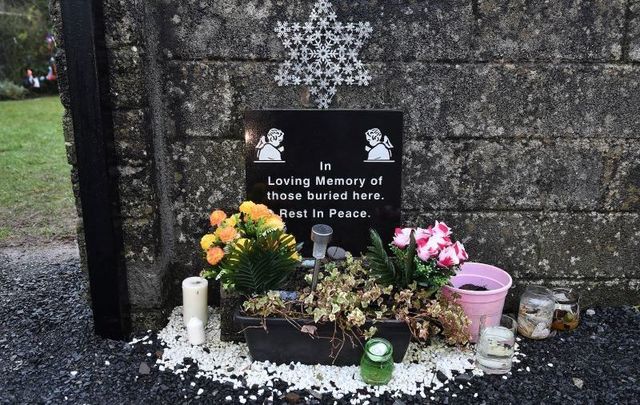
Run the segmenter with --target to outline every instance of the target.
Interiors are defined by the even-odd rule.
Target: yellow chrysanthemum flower
[[[248,215],[249,213],[250,215],[251,210],[256,204],[251,201],[245,201],[240,205],[239,210],[240,212]]]
[[[203,250],[206,251],[214,244],[216,243],[218,239],[216,235],[212,234],[205,234],[201,239],[200,244]]]
[[[272,216],[267,217],[263,225],[264,229],[269,230],[284,230],[285,225],[282,219],[277,215],[270,215]]]
[[[222,226],[225,227],[235,227],[237,224],[237,217],[234,215],[230,217],[223,221]]]

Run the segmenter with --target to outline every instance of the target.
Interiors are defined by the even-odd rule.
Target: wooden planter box
[[[268,361],[279,364],[286,364],[291,362],[305,364],[341,365],[358,365],[363,354],[364,339],[352,345],[351,341],[347,338],[342,349],[336,359],[331,358],[331,343],[330,339],[314,337],[297,329],[284,318],[266,318],[267,331],[262,326],[262,318],[245,316],[238,311],[234,317],[235,322],[242,327],[252,358],[258,361]],[[371,326],[375,326],[378,330],[375,336],[389,340],[393,346],[393,358],[395,363],[402,362],[411,339],[411,333],[405,322],[396,320],[383,320],[375,323],[367,322],[363,329],[367,329]],[[295,321],[301,325],[313,325],[317,327],[317,335],[330,338],[334,332],[334,323],[314,324],[312,319],[300,319]]]

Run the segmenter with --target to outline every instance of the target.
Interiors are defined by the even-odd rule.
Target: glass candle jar
[[[533,339],[543,339],[549,336],[555,308],[555,301],[553,293],[550,289],[542,286],[533,285],[527,287],[520,300],[519,312],[517,321],[518,327],[518,332],[525,337]]]
[[[371,385],[383,385],[388,383],[391,379],[393,371],[394,365],[392,357],[393,352],[393,348],[390,342],[385,339],[379,338],[372,338],[366,342],[360,365],[360,371],[363,381]]]
[[[552,328],[559,331],[566,330],[573,330],[578,326],[580,313],[579,301],[580,297],[577,292],[570,288],[557,288],[553,290],[555,302],[555,310],[553,318]]]
[[[496,326],[486,326],[487,315],[482,315],[480,323],[479,339],[476,348],[476,364],[487,374],[506,374],[511,370],[512,364],[512,359],[514,352],[515,336],[517,325],[515,319],[505,315],[501,316],[500,324]]]

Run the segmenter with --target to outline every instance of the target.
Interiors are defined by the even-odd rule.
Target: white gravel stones
[[[185,358],[189,358],[198,364],[199,371],[196,376],[232,383],[235,388],[257,385],[261,387],[273,387],[273,380],[279,379],[287,383],[290,391],[308,389],[313,386],[318,387],[317,392],[321,394],[329,393],[336,398],[365,388],[373,395],[381,395],[385,392],[414,395],[421,393],[425,387],[436,390],[445,385],[435,377],[438,370],[452,381],[454,372],[461,373],[469,370],[475,375],[482,375],[482,371],[474,367],[473,362],[474,355],[472,349],[460,349],[448,347],[439,340],[433,340],[431,345],[424,347],[411,343],[403,362],[395,365],[393,378],[388,385],[375,387],[366,385],[360,378],[358,366],[341,367],[318,365],[278,365],[267,362],[252,362],[246,344],[220,341],[219,312],[215,309],[209,309],[209,321],[206,327],[206,343],[201,346],[192,346],[188,341],[182,319],[182,307],[176,307],[170,316],[168,324],[157,336],[166,346],[161,359],[156,361],[161,371],[166,368],[179,375],[186,371]]]
[[[573,377],[572,380],[574,384],[578,389],[582,389],[584,385],[584,381],[582,379]]]
[[[79,373],[76,371],[71,371],[70,374],[73,378],[74,377]]]
[[[591,309],[587,309],[586,311],[586,315],[591,316],[592,316],[596,314],[595,310]]]
[[[143,342],[149,339],[149,336],[147,335],[143,337],[138,339],[134,338],[130,343],[130,345],[134,345],[140,342]]]

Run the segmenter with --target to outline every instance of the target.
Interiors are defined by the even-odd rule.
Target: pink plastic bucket
[[[471,342],[477,341],[481,315],[488,315],[487,326],[494,326],[499,324],[508,291],[512,284],[512,278],[507,272],[497,267],[481,263],[467,262],[462,265],[460,271],[449,280],[454,287],[446,286],[442,289],[444,297],[451,297],[454,292],[459,295],[458,301],[471,322],[470,328]],[[477,291],[463,290],[456,288],[466,284],[486,287],[490,291]]]

